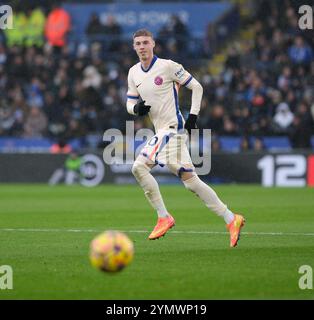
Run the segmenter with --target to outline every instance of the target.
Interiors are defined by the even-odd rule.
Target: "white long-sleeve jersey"
[[[180,86],[185,86],[192,90],[192,104],[190,113],[198,115],[203,91],[202,87],[197,80],[192,77],[190,73],[185,70],[183,66],[171,60],[161,59],[154,55],[151,65],[145,70],[140,62],[130,68],[128,76],[127,108],[129,113],[134,114],[133,108],[140,97],[146,104],[151,106],[149,116],[154,126],[156,131],[173,129],[180,130],[184,128],[184,120],[179,108],[178,93]]]

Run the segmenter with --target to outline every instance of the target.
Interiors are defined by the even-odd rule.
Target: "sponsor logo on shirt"
[[[175,72],[175,76],[180,79],[180,77],[181,79],[184,74],[184,70],[182,66],[179,71]]]

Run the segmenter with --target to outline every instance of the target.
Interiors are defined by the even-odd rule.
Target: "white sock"
[[[234,219],[234,214],[227,208],[223,215],[222,215],[226,224],[230,224]]]
[[[196,194],[200,198],[204,201],[205,205],[219,216],[223,217],[226,223],[230,223],[233,220],[234,216],[233,214],[227,207],[219,198],[213,189],[206,184],[195,174],[193,177],[187,180],[183,181],[185,187]]]
[[[159,218],[163,218],[168,216],[168,212],[166,208],[160,192],[158,184],[155,178],[149,173],[148,174],[143,177],[142,176],[141,182],[139,182],[144,191],[144,193],[146,197],[151,205],[157,212]]]
[[[157,212],[159,218],[163,218],[169,216],[168,212],[166,208],[160,192],[158,184],[154,177],[149,172],[150,168],[145,165],[140,165],[140,167],[135,167],[132,171],[135,177],[142,188],[147,199],[151,205]]]

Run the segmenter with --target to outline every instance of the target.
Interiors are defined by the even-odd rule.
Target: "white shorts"
[[[182,172],[193,172],[195,169],[188,150],[186,143],[188,137],[185,133],[181,134],[173,131],[168,131],[160,130],[149,140],[139,154],[149,159],[149,163],[162,166],[167,165],[171,172],[179,176],[180,176]]]

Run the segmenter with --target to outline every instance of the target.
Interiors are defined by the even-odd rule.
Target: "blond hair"
[[[133,35],[133,39],[137,38],[135,37],[143,36],[147,36],[152,38],[153,40],[153,36],[152,32],[148,31],[150,30],[144,29],[140,29],[136,31]]]

